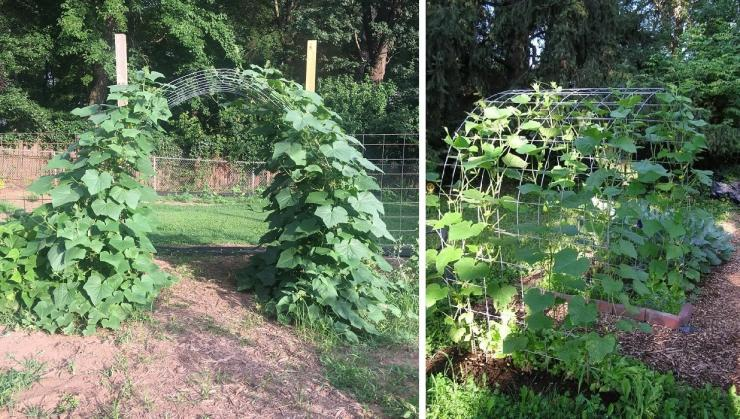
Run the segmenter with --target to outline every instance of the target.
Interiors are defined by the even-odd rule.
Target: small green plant
[[[20,363],[21,367],[20,369],[11,368],[0,372],[0,408],[5,407],[12,403],[12,398],[16,393],[29,388],[34,384],[39,381],[44,372],[45,365],[33,359],[26,359]]]
[[[61,415],[67,413],[67,414],[71,413],[75,411],[79,405],[79,400],[76,395],[69,393],[64,393],[55,407],[53,411],[54,414]]]

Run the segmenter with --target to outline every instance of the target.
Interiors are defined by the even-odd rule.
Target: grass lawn
[[[156,245],[194,245],[227,244],[256,245],[259,239],[267,230],[264,212],[255,211],[249,203],[240,202],[224,203],[189,203],[157,202],[152,207],[157,224],[156,230],[150,235],[152,242]]]
[[[265,221],[266,213],[256,210],[260,206],[253,200],[224,200],[224,202],[188,202],[160,201],[152,205],[157,226],[155,232],[150,237],[154,245],[210,245],[214,244],[257,245],[259,238],[268,230]],[[389,230],[399,244],[414,245],[418,240],[418,210],[415,203],[404,204],[392,203],[385,205],[386,214],[384,219]],[[393,243],[386,240],[380,240],[384,245]]]

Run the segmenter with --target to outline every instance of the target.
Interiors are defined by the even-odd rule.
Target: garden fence
[[[380,187],[379,197],[385,206],[385,221],[390,232],[398,241],[392,244],[405,252],[416,246],[418,234],[418,177],[419,171],[418,134],[357,134],[356,138],[363,143],[363,155],[383,171],[374,175]],[[202,159],[152,156],[152,162],[156,175],[150,180],[150,184],[162,198],[186,195],[200,196],[204,195],[243,196],[258,193],[270,184],[275,175],[265,169],[265,162],[230,161],[217,159]],[[47,162],[57,153],[67,148],[72,143],[57,133],[0,134],[0,219],[14,207],[29,211],[50,200],[45,196],[36,196],[26,190],[30,183],[43,174]],[[383,244],[392,247],[391,241]]]

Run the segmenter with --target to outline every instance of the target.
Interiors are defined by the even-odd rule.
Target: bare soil
[[[121,415],[125,417],[240,418],[317,417],[336,418],[365,417],[373,414],[351,397],[331,386],[326,379],[315,351],[290,328],[275,323],[258,314],[250,295],[234,291],[233,274],[235,266],[242,266],[248,256],[211,257],[185,265],[159,261],[164,268],[182,279],[178,283],[164,291],[152,311],[139,320],[130,322],[120,331],[104,332],[92,337],[50,335],[40,332],[8,331],[0,339],[0,368],[17,367],[20,360],[32,358],[45,364],[45,373],[40,381],[28,390],[16,394],[14,406],[0,412],[0,416],[24,417],[23,410],[35,406],[51,411],[65,395],[71,394],[81,402],[71,417],[93,417]]]
[[[736,213],[729,221],[722,223],[723,228],[732,235],[735,252],[731,260],[717,268],[703,280],[688,329],[672,330],[664,327],[654,326],[652,334],[636,332],[617,332],[621,352],[637,358],[659,371],[673,371],[674,375],[696,386],[708,383],[727,389],[732,385],[740,386],[740,213]]]

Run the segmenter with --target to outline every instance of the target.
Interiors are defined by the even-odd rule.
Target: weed
[[[45,410],[43,406],[39,404],[40,405],[29,405],[23,408],[22,413],[28,418],[37,418],[41,419],[41,418],[45,419],[51,417],[50,413]]]
[[[79,405],[79,400],[76,395],[69,393],[64,393],[57,404],[53,411],[54,414],[60,415],[66,413],[70,413],[74,411]]]
[[[19,370],[12,368],[0,372],[0,407],[4,407],[12,403],[12,396],[16,393],[29,388],[35,383],[39,381],[44,371],[44,364],[32,359],[27,359],[21,362],[21,369]]]

